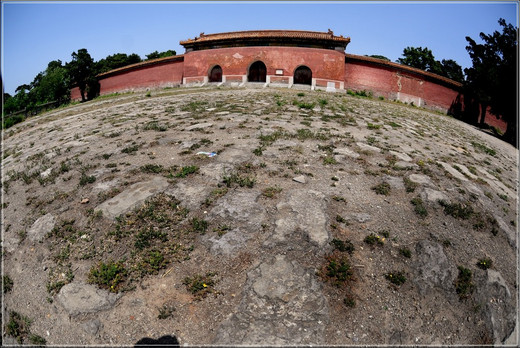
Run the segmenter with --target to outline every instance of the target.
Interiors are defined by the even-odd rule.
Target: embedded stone
[[[56,219],[52,214],[48,213],[35,221],[31,227],[27,232],[27,238],[34,242],[41,242],[49,232],[51,232],[55,225]]]

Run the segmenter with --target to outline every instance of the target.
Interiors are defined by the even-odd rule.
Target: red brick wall
[[[442,82],[432,81],[430,77],[419,73],[404,71],[400,69],[375,64],[370,62],[347,61],[345,68],[345,89],[370,91],[376,96],[383,96],[388,99],[398,99],[404,102],[409,102],[413,101],[415,105],[419,105],[445,111],[449,109],[458,94],[458,88],[445,86]]]
[[[343,81],[344,77],[345,61],[344,53],[331,50],[309,48],[293,47],[279,47],[257,46],[253,47],[244,47],[228,48],[193,51],[185,54],[184,63],[184,77],[208,76],[209,71],[213,66],[218,65],[222,66],[223,75],[246,75],[249,67],[253,62],[260,60],[267,66],[267,75],[275,75],[276,70],[283,69],[283,76],[293,76],[295,70],[298,66],[303,65],[307,66],[311,69],[313,78],[319,78],[331,80]]]
[[[80,92],[79,87],[75,87],[70,90],[70,97],[72,101],[81,101],[81,96]],[[86,95],[85,96],[86,98]]]
[[[183,60],[177,60],[138,68],[120,72],[112,76],[107,77],[100,80],[100,93],[101,95],[133,89],[165,87],[168,86],[178,85],[182,83],[183,71]]]

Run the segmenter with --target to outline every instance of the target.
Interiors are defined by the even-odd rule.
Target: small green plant
[[[407,177],[403,177],[404,187],[405,185],[406,192],[414,192],[418,185],[418,184],[414,182]]]
[[[33,345],[40,346],[46,345],[46,340],[42,337],[38,335],[34,334],[30,334],[28,338],[30,343]]]
[[[367,128],[370,129],[379,129],[383,126],[382,125],[378,124],[373,124],[369,122],[367,124]]]
[[[351,296],[346,296],[343,301],[346,306],[351,308],[355,307],[356,304],[355,299]]]
[[[328,100],[326,99],[319,99],[319,103],[321,107],[323,107],[328,104]]]
[[[336,216],[335,220],[340,223],[343,223],[348,224],[348,221],[346,219],[339,215],[336,215]]]
[[[121,151],[122,153],[133,154],[138,151],[139,147],[138,145],[133,145],[122,149]]]
[[[92,175],[93,176],[88,176],[84,173],[83,172],[80,178],[79,184],[80,186],[84,186],[84,185],[93,183],[96,181],[96,177]]]
[[[261,156],[263,153],[263,147],[260,146],[256,148],[251,152],[257,156]]]
[[[245,187],[252,188],[256,182],[256,179],[252,177],[248,176],[245,177],[241,176],[237,173],[232,173],[228,175],[224,175],[222,179],[224,183],[225,183],[227,187],[231,187],[233,184],[237,184],[241,187]]]
[[[162,165],[154,164],[147,164],[145,165],[140,167],[140,170],[145,173],[161,173],[164,169]]]
[[[346,202],[345,198],[340,196],[333,196],[332,199],[337,202]]]
[[[13,337],[17,340],[20,345],[31,335],[30,331],[30,327],[32,322],[29,318],[18,313],[14,311],[10,311],[9,316],[9,321],[6,326],[6,334]]]
[[[165,268],[168,264],[168,260],[166,260],[163,254],[159,251],[155,250],[151,250],[145,255],[139,265],[140,270],[142,275],[149,274],[156,274],[160,269]]]
[[[335,249],[341,252],[349,252],[347,253],[351,254],[354,252],[355,248],[353,244],[350,240],[346,239],[348,240],[343,241],[339,239],[334,239],[330,242],[334,247]]]
[[[205,234],[208,226],[208,222],[206,220],[197,218],[198,217],[193,217],[190,222],[193,230],[195,232],[197,232],[201,234]]]
[[[296,94],[298,95],[297,96],[301,97],[305,96],[305,93],[301,92],[300,92]]]
[[[160,309],[159,307],[159,312],[158,319],[166,319],[172,316],[174,311],[176,310],[173,306],[165,304],[163,304],[163,305]]]
[[[217,274],[213,272],[209,272],[205,274],[207,275],[202,275],[198,274],[192,277],[187,277],[183,280],[183,284],[186,285],[188,291],[194,295],[195,295],[195,299],[199,300],[206,297],[210,293],[216,293],[213,287],[215,284],[213,277]]]
[[[155,239],[164,242],[168,240],[167,234],[159,230],[154,229],[152,226],[149,226],[148,229],[144,228],[135,236],[135,240],[134,245],[138,250],[143,250],[151,245],[151,241]]]
[[[413,206],[414,204],[414,210],[416,214],[423,218],[427,216],[428,214],[428,212],[425,207],[421,198],[417,197],[415,198],[414,198],[410,201]]]
[[[149,90],[145,95],[145,97],[151,97],[151,93]]]
[[[405,283],[406,279],[404,272],[400,271],[394,271],[387,273],[385,276],[385,278],[391,282],[391,283],[399,286]]]
[[[323,158],[323,164],[326,165],[333,165],[338,163],[334,157],[332,156],[327,156]]]
[[[353,276],[350,263],[346,257],[341,255],[334,254],[326,258],[328,262],[325,267],[324,272],[322,273],[326,280],[331,281],[335,285],[339,287]]]
[[[459,203],[449,203],[443,200],[439,200],[438,203],[444,208],[444,212],[446,215],[450,215],[455,218],[459,218],[465,220],[470,218],[474,213],[474,212],[471,206],[466,205]]]
[[[509,199],[507,195],[505,194],[498,194],[497,193],[498,197],[507,202]]]
[[[495,156],[496,155],[496,151],[482,144],[475,142],[471,142],[471,143],[474,147],[474,148],[480,152],[483,152],[491,156]]]
[[[410,249],[406,248],[401,248],[400,250],[399,248],[399,253],[403,256],[407,258],[411,258],[411,253]]]
[[[112,292],[118,292],[120,285],[124,280],[127,276],[128,272],[121,261],[115,262],[111,260],[108,263],[100,262],[95,266],[93,266],[90,270],[88,278],[88,282],[99,286],[107,289]]]
[[[275,187],[269,187],[265,189],[262,191],[262,195],[265,197],[272,198],[282,191],[282,188],[281,188],[277,186]]]
[[[455,281],[455,288],[460,300],[463,300],[468,298],[474,290],[475,286],[472,282],[472,271],[462,266],[458,266],[459,273],[457,278]]]
[[[10,277],[10,276],[6,274],[6,275],[3,276],[2,280],[3,292],[4,294],[9,292],[12,291],[13,285],[14,285],[13,281]]]
[[[493,262],[492,261],[490,258],[481,258],[483,259],[479,259],[476,265],[480,268],[484,270],[485,270],[492,267]]]
[[[200,167],[194,166],[185,166],[181,168],[179,172],[175,174],[175,177],[180,178],[184,178],[191,174],[198,172],[199,168]]]
[[[384,195],[389,195],[390,193],[391,188],[390,184],[386,183],[387,182],[383,182],[371,188],[371,189],[375,191],[377,194]]]
[[[144,124],[143,130],[152,130],[162,132],[167,130],[169,128],[165,125],[162,125],[160,124],[156,121],[150,121],[152,122],[148,122],[145,126]]]
[[[374,244],[380,245],[384,245],[384,239],[379,236],[373,233],[369,233],[371,234],[369,235],[364,238],[364,242],[369,245],[376,245]]]

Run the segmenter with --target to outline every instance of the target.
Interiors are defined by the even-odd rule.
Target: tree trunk
[[[503,139],[513,145],[517,148],[519,148],[519,146],[517,136],[517,127],[516,120],[511,118],[510,118],[508,123],[507,121],[507,128],[505,134],[503,135]]]
[[[80,92],[82,100],[82,102],[85,102],[86,101],[85,94],[85,90],[80,88]]]
[[[484,127],[485,122],[485,118],[487,110],[488,104],[486,103],[481,103],[481,107],[480,118],[479,127],[482,128]]]

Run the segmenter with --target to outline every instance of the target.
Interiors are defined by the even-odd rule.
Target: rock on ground
[[[278,255],[268,261],[263,263],[253,270],[249,272],[244,295],[237,311],[221,325],[217,335],[216,344],[270,345],[305,344],[318,344],[323,341],[323,333],[328,317],[328,306],[327,301],[321,291],[321,286],[316,279],[314,270],[303,267],[295,261],[288,260],[286,256]]]
[[[93,313],[112,308],[120,296],[97,288],[96,286],[87,284],[70,283],[64,286],[63,286],[57,296],[57,300],[70,316],[75,316],[88,313]]]
[[[51,232],[54,227],[56,220],[52,214],[49,213],[36,220],[29,230],[27,232],[27,236],[31,241],[36,242],[41,242],[49,232]]]
[[[140,182],[132,185],[127,189],[116,196],[104,202],[97,207],[96,210],[101,210],[104,216],[112,219],[137,207],[150,197],[165,190],[169,186],[167,179],[163,177],[156,177],[148,181]]]

